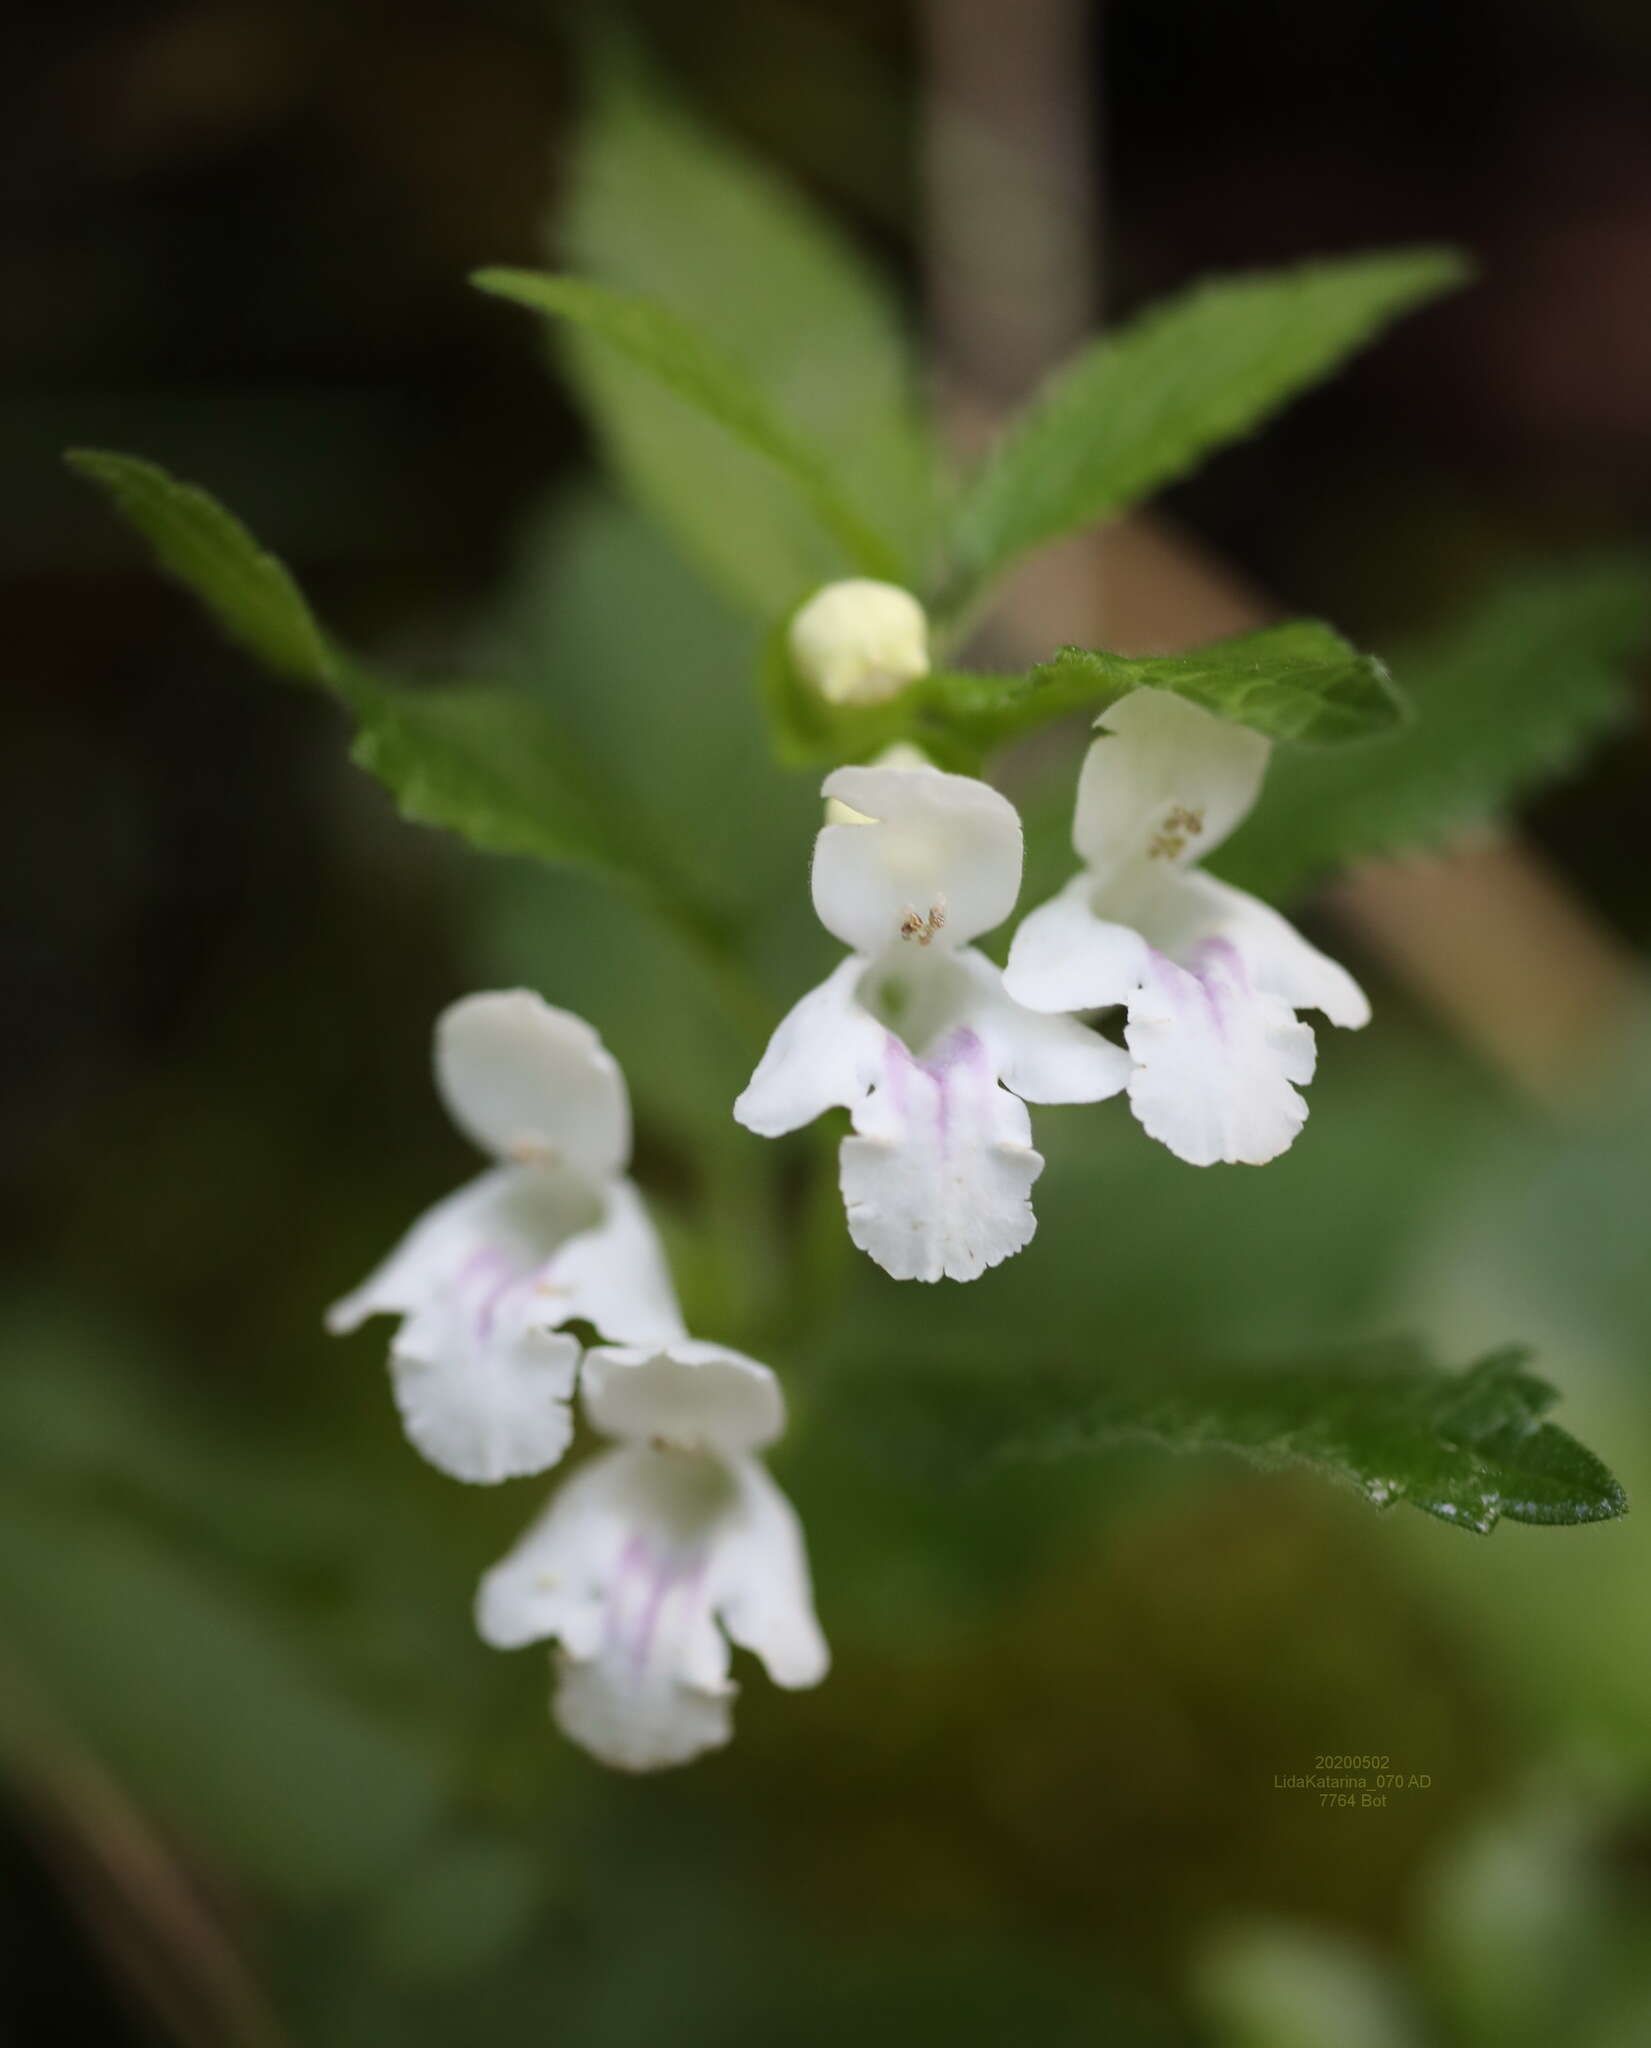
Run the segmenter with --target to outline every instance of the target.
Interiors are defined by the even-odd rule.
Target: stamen
[[[1204,827],[1204,815],[1202,810],[1176,804],[1168,811],[1159,832],[1148,842],[1147,853],[1150,859],[1178,859],[1190,842],[1202,834]]]
[[[904,940],[915,939],[920,946],[928,946],[946,923],[946,903],[943,895],[931,905],[926,915],[912,908],[906,909],[899,926],[899,936]]]
[[[514,1140],[508,1149],[508,1156],[515,1163],[534,1166],[547,1166],[554,1163],[557,1155],[556,1148],[542,1140],[531,1138]]]

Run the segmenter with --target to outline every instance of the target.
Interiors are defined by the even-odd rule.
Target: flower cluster
[[[329,1313],[329,1328],[344,1332],[376,1312],[402,1317],[390,1349],[393,1386],[410,1441],[453,1477],[484,1484],[545,1471],[571,1443],[576,1385],[590,1425],[620,1446],[588,1461],[558,1490],[541,1520],[482,1584],[476,1618],[484,1639],[503,1648],[549,1639],[560,1644],[555,1711],[562,1728],[608,1764],[639,1771],[685,1761],[731,1736],[727,1638],[756,1652],[781,1686],[816,1684],[827,1665],[797,1519],[755,1454],[783,1430],[784,1402],[773,1372],[752,1358],[687,1336],[656,1232],[624,1170],[630,1151],[630,1111],[622,1074],[587,1023],[523,990],[474,995],[450,1007],[436,1026],[436,1082],[456,1124],[498,1163],[424,1215],[379,1269]],[[586,1323],[608,1342],[585,1351],[570,1324]]]
[[[1002,969],[974,944],[1012,915],[1023,876],[1022,826],[1012,803],[982,780],[938,770],[909,747],[829,774],[811,878],[815,911],[847,955],[782,1021],[732,1113],[751,1132],[777,1137],[839,1106],[852,1121],[840,1151],[840,1181],[851,1239],[895,1279],[970,1281],[1027,1245],[1035,1228],[1029,1193],[1044,1164],[1032,1143],[1028,1104],[1090,1104],[1124,1093],[1143,1128],[1187,1163],[1266,1162],[1288,1148],[1303,1123],[1316,1046],[1302,1008],[1356,1028],[1369,1009],[1355,982],[1266,906],[1198,868],[1257,801],[1268,740],[1174,694],[1143,688],[1104,711],[1081,773],[1073,835],[1081,870],[1016,930]],[[827,1669],[799,1524],[757,1456],[784,1428],[783,1395],[766,1365],[687,1335],[655,1229],[628,1177],[631,1119],[623,1077],[589,1025],[520,991],[472,996],[448,1009],[436,1027],[436,1083],[456,1123],[495,1163],[423,1216],[380,1268],[328,1318],[336,1331],[383,1311],[401,1318],[390,1350],[394,1391],[411,1442],[459,1480],[494,1482],[554,1466],[573,1439],[576,1392],[591,1430],[612,1441],[568,1478],[521,1542],[482,1582],[476,1622],[492,1645],[558,1644],[557,1721],[605,1762],[637,1770],[682,1762],[730,1738],[730,1643],[755,1651],[780,1686],[813,1685]],[[927,671],[926,623],[910,597],[854,583],[822,591],[793,623],[792,656],[835,703],[881,702]]]
[[[1299,1089],[1315,1071],[1315,1036],[1296,1012],[1315,1007],[1338,1025],[1362,1026],[1370,1012],[1359,986],[1269,907],[1197,868],[1254,806],[1271,746],[1264,737],[1169,692],[1141,688],[1103,712],[1081,774],[1073,834],[1082,869],[1059,895],[1024,918],[1001,971],[970,943],[1006,921],[1020,893],[1023,832],[1012,804],[986,783],[919,764],[840,768],[822,786],[832,809],[816,843],[812,878],[815,912],[850,955],[783,1020],[733,1113],[754,1133],[780,1136],[841,1105],[854,1127],[841,1148],[841,1183],[851,1237],[894,1278],[969,1280],[1025,1246],[1035,1230],[1029,1192],[1044,1163],[1032,1146],[1027,1104],[1090,1103],[1124,1092],[1141,1126],[1188,1164],[1266,1163],[1289,1147],[1307,1115]],[[1092,1027],[1100,1012],[1123,1010],[1121,1045]]]

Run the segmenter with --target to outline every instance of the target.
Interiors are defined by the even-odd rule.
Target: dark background
[[[223,1384],[368,1412],[379,1391],[288,1362],[317,1354],[313,1309],[371,1246],[383,1185],[438,1185],[456,1156],[425,1112],[424,1028],[465,980],[478,868],[399,828],[343,764],[327,707],[257,681],[57,464],[68,443],[129,447],[208,484],[289,561],[346,638],[437,666],[491,588],[546,484],[589,463],[581,427],[524,325],[463,285],[476,263],[537,261],[578,96],[578,35],[601,10],[507,5],[203,5],[22,8],[1,29],[0,543],[9,564],[0,814],[11,842],[1,970],[7,1035],[0,1159],[15,1287],[158,1353],[163,1384],[219,1401]],[[1260,582],[1360,635],[1437,619],[1499,562],[1643,530],[1651,503],[1651,20],[1636,0],[1211,5],[1114,0],[1093,27],[1092,90],[1102,112],[1105,295],[1116,314],[1210,271],[1383,243],[1453,240],[1476,253],[1484,278],[1170,496],[1172,512]],[[910,283],[916,313],[917,33],[898,7],[707,4],[633,8],[675,86],[835,206]],[[86,1936],[85,1888],[26,1793],[6,1812],[0,2031],[16,2041],[149,2039]],[[1530,814],[1538,842],[1626,938],[1651,936],[1643,724]],[[1084,1926],[1081,1884],[1029,1884],[1020,1906],[1040,1928]],[[1379,1927],[1385,1906],[1365,1896],[1351,1912]],[[320,1239],[317,1205],[351,1246]]]

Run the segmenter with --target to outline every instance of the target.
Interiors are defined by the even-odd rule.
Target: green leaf
[[[794,907],[795,877],[805,870],[817,818],[775,763],[763,713],[749,682],[755,634],[748,621],[725,605],[642,512],[589,483],[557,494],[524,524],[503,585],[478,640],[477,665],[519,678],[524,691],[542,694],[603,782],[622,793],[629,813],[644,817],[698,895],[748,926],[759,903]],[[711,824],[722,803],[739,816],[737,830]],[[566,690],[567,677],[588,678],[585,688]]]
[[[528,697],[482,687],[398,688],[373,678],[328,640],[287,570],[206,493],[135,457],[80,451],[69,458],[75,468],[98,484],[151,545],[161,566],[199,599],[230,636],[283,674],[319,684],[349,708],[358,723],[352,757],[387,787],[408,820],[445,827],[486,851],[528,854],[550,862],[595,867],[655,889],[659,870],[648,865],[642,835],[596,794],[552,716]]]
[[[497,268],[479,271],[472,281],[481,289],[590,332],[789,478],[856,568],[871,576],[899,580],[903,566],[891,546],[854,510],[838,488],[824,459],[794,432],[738,364],[663,303],[573,277]],[[702,517],[715,517],[713,469],[702,476]]]
[[[1202,457],[1258,426],[1287,400],[1323,377],[1395,318],[1465,281],[1463,259],[1446,249],[1417,249],[1304,265],[1289,270],[1213,281],[1150,311],[1120,331],[1088,345],[1043,387],[974,477],[958,505],[951,539],[960,602],[966,602],[1017,557],[1074,529],[1105,519],[1189,471]]]
[[[1070,647],[1018,677],[939,669],[886,703],[868,707],[833,707],[807,686],[790,662],[783,630],[771,636],[763,661],[763,688],[782,757],[800,763],[863,759],[898,739],[914,740],[943,764],[974,770],[989,750],[1074,712],[1096,714],[1139,687],[1169,690],[1277,740],[1325,745],[1364,738],[1400,723],[1405,710],[1380,661],[1358,652],[1327,625],[1304,619],[1171,656],[1135,657]]]
[[[1274,760],[1260,805],[1214,862],[1224,876],[1267,896],[1284,896],[1348,861],[1429,850],[1497,816],[1527,790],[1572,770],[1588,745],[1628,715],[1634,702],[1626,665],[1651,639],[1651,563],[1642,557],[1594,557],[1574,564],[1510,577],[1451,627],[1395,655],[1394,668],[1417,712],[1403,730],[1335,755],[1298,755]]]
[[[1033,670],[1016,689],[1014,705],[1004,707],[1015,731],[1072,708],[1099,711],[1139,687],[1172,691],[1231,721],[1251,727],[1275,740],[1326,745],[1365,738],[1400,724],[1405,710],[1381,662],[1356,650],[1327,624],[1301,619],[1167,656],[1135,657],[1069,647]]]
[[[557,234],[562,261],[581,275],[662,302],[738,364],[776,412],[830,456],[834,475],[852,504],[869,510],[900,556],[904,583],[917,580],[932,526],[932,458],[914,398],[918,380],[906,333],[885,283],[826,215],[758,158],[693,117],[654,80],[629,69],[604,81],[579,132],[569,198]],[[847,572],[853,561],[817,524],[784,477],[598,342],[575,337],[566,364],[624,485],[693,563],[738,604],[767,620],[818,584]],[[715,476],[715,517],[707,517],[706,477]]]
[[[282,563],[260,548],[244,527],[204,491],[181,482],[153,463],[107,451],[73,450],[65,457],[71,467],[105,491],[124,519],[149,541],[162,567],[198,597],[229,637],[276,671],[291,678],[329,686],[332,678],[332,653],[300,590]]]
[[[401,815],[411,822],[446,828],[485,852],[530,855],[551,864],[593,868],[620,879],[642,878],[646,856],[643,839],[595,795],[571,756],[561,727],[539,704],[515,692],[470,686],[410,689],[390,687],[353,669],[340,690],[356,714],[358,726],[350,757],[392,792]]]
[[[945,1411],[939,1448],[953,1458],[1061,1459],[1143,1440],[1176,1450],[1223,1450],[1265,1469],[1301,1464],[1353,1485],[1378,1507],[1405,1501],[1455,1525],[1485,1534],[1501,1519],[1562,1526],[1612,1518],[1627,1508],[1622,1489],[1598,1458],[1543,1417],[1557,1397],[1554,1389],[1524,1370],[1526,1353],[1512,1348],[1492,1354],[1462,1373],[1434,1365],[1417,1345],[1407,1343],[1279,1368],[1234,1368],[1097,1384],[1092,1375],[1046,1378],[1031,1385],[1007,1376],[929,1374],[898,1389],[922,1430],[925,1409]]]

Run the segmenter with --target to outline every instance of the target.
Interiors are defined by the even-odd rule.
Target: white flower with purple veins
[[[638,1772],[678,1764],[726,1743],[732,1734],[729,1642],[756,1653],[777,1685],[795,1689],[819,1683],[830,1658],[814,1612],[805,1547],[795,1512],[754,1454],[784,1427],[783,1399],[773,1373],[752,1359],[712,1344],[683,1340],[655,1347],[601,1348],[587,1354],[582,1395],[589,1422],[621,1443],[588,1463],[558,1488],[543,1516],[482,1582],[476,1620],[484,1640],[501,1649],[552,1639],[559,1644],[554,1714],[563,1731],[609,1765]]]
[[[562,1456],[573,1430],[571,1406],[582,1345],[560,1325],[585,1320],[608,1339],[649,1343],[675,1337],[684,1329],[660,1246],[634,1186],[623,1175],[631,1144],[629,1100],[619,1068],[588,1024],[525,990],[473,995],[454,1004],[439,1018],[434,1041],[437,1088],[459,1129],[499,1163],[426,1212],[378,1270],[327,1314],[328,1329],[344,1333],[378,1312],[401,1316],[390,1359],[395,1397],[410,1440],[435,1466],[461,1480],[490,1483],[547,1469]]]
[[[1314,1075],[1315,1035],[1295,1012],[1316,1007],[1335,1024],[1356,1028],[1369,1021],[1369,1002],[1348,973],[1313,947],[1270,906],[1199,871],[1195,863],[1233,832],[1257,800],[1270,750],[1268,739],[1171,693],[1143,688],[1104,712],[1080,779],[1073,838],[1084,867],[1062,893],[1029,915],[1015,934],[1004,983],[1018,1001],[1052,1013],[1125,1006],[1125,1040],[1134,1064],[1127,1086],[1134,1114],[1147,1131],[1189,1164],[1265,1163],[1288,1149],[1308,1113],[1298,1089]]]
[[[1120,1092],[1131,1063],[1122,1051],[1072,1018],[1040,1015],[1008,997],[999,968],[968,943],[1009,916],[1021,884],[1022,834],[1014,806],[984,783],[931,768],[842,767],[827,778],[822,793],[843,807],[818,835],[812,873],[813,904],[824,926],[852,949],[849,958],[782,1021],[733,1114],[758,1135],[777,1136],[807,1124],[834,1105],[850,1109],[854,1132],[841,1145],[841,1183],[852,1240],[896,1279],[969,1280],[1024,1247],[1036,1228],[1028,1193],[1044,1162],[1032,1146],[1026,1103],[1089,1103]]]

